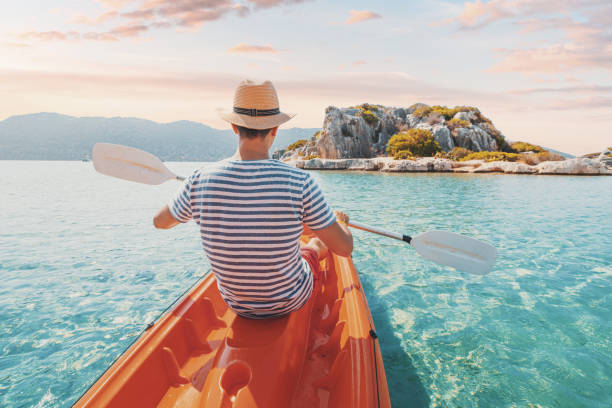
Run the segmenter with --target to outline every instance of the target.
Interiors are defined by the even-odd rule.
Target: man
[[[313,293],[314,282],[320,279],[319,260],[326,256],[328,249],[342,256],[350,256],[353,246],[353,238],[346,225],[348,218],[344,213],[331,211],[314,179],[306,172],[269,158],[269,150],[274,141],[279,126],[293,117],[280,111],[276,90],[270,81],[259,84],[244,80],[235,91],[233,111],[222,114],[222,118],[231,123],[233,131],[239,136],[238,149],[232,157],[219,162],[213,166],[196,170],[168,205],[164,206],[154,218],[154,227],[165,229],[192,219],[199,225],[203,247],[210,261],[221,295],[230,308],[242,316],[252,318],[267,318],[283,316],[302,307]],[[303,222],[318,236],[305,245],[300,244]]]

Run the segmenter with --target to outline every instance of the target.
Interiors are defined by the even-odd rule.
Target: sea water
[[[313,172],[332,207],[346,211],[352,219],[409,235],[432,230],[447,230],[470,236],[496,245],[500,255],[493,271],[483,278],[442,267],[421,258],[405,243],[355,230],[354,262],[361,277],[379,336],[393,407],[612,407],[612,177],[595,177]],[[133,340],[175,299],[209,270],[194,223],[159,232],[152,227],[152,217],[178,188],[173,181],[160,186],[146,186],[102,176],[93,170],[91,163],[72,162],[0,161],[0,407],[65,407],[70,406]],[[169,163],[170,169],[187,176],[198,163]]]

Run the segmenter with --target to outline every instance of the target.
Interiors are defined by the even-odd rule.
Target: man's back
[[[303,231],[302,222],[314,230],[324,229],[335,222],[335,217],[325,201],[317,185],[308,173],[275,160],[223,160],[213,167],[199,169],[187,180],[184,187],[170,203],[170,211],[177,220],[183,222],[193,219],[200,227],[203,246],[217,279],[220,292],[230,307],[240,314],[251,317],[271,317],[285,314],[298,309],[306,302],[313,290],[312,273],[308,273],[308,265],[300,254],[299,239]]]

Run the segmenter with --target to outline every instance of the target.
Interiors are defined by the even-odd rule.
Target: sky
[[[509,140],[530,142],[574,154],[590,153],[612,145],[612,1],[604,0],[381,1],[307,0],[22,0],[5,4],[0,15],[0,120],[18,114],[53,112],[77,116],[132,116],[163,122],[189,119],[222,129],[229,126],[218,117],[218,111],[231,108],[234,89],[242,79],[272,80],[278,91],[282,111],[298,114],[286,127],[321,127],[327,105],[345,107],[365,102],[405,108],[418,101],[432,105],[468,105],[478,107]]]

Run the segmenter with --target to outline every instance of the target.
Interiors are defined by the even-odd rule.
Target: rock
[[[453,164],[452,160],[446,159],[435,158],[433,162],[433,170],[437,172],[449,172],[453,170]]]
[[[348,166],[348,160],[329,160],[314,158],[316,159],[312,159],[304,161],[303,169],[322,170],[346,170]]]
[[[427,172],[428,170],[427,164],[421,162],[409,160],[392,160],[385,163],[381,170],[383,172]]]
[[[360,109],[350,108],[344,108],[346,109],[342,109],[342,111],[345,115],[356,116],[360,111]]]
[[[374,141],[374,128],[365,121],[362,117],[358,116],[345,115],[340,109],[331,106],[326,109],[326,113],[320,137],[316,142],[316,146],[318,154],[321,158],[333,159],[346,158],[364,158],[371,157],[373,153],[372,145]]]
[[[499,172],[511,174],[527,174],[536,173],[537,171],[535,167],[522,163],[516,162],[495,161],[491,162],[487,162],[473,169],[472,172],[477,173],[495,172]]]
[[[406,123],[410,126],[408,127],[413,128],[415,127],[421,122],[421,118],[415,116],[411,114],[408,114],[406,117]]]
[[[484,163],[486,162],[480,158],[479,160],[475,160],[452,162],[452,166],[453,168],[474,167],[479,166]]]
[[[535,166],[539,174],[566,174],[570,175],[595,174],[612,174],[610,170],[597,159],[581,158],[575,158],[562,161],[549,161],[540,163],[536,166]]]
[[[474,123],[468,128],[459,128],[451,132],[441,117],[438,124],[428,118],[422,119],[413,114],[415,108],[404,108],[386,107],[378,105],[370,109],[378,120],[368,123],[361,115],[361,110],[356,108],[338,108],[330,105],[326,110],[324,121],[319,137],[313,137],[306,146],[296,150],[303,156],[318,156],[325,159],[360,158],[371,158],[385,153],[386,146],[390,138],[401,130],[416,128],[426,129],[432,132],[436,140],[444,151],[449,151],[456,146],[464,147],[474,151],[488,150],[493,151],[498,150],[498,146],[493,134],[498,134],[497,130],[488,127],[487,123]],[[469,120],[475,120],[478,116],[473,112],[459,112],[454,116]],[[282,159],[292,159],[295,157],[286,153]]]
[[[272,158],[277,160],[281,159],[284,154],[287,151],[284,149],[280,149],[275,151],[274,151],[272,155]]]
[[[475,151],[494,151],[498,150],[497,143],[493,137],[477,125],[473,125],[468,128],[457,128],[453,135],[453,139],[455,146],[463,147]]]
[[[348,159],[347,162],[347,170],[354,170],[371,171],[378,170],[378,164],[376,159]]]
[[[443,151],[447,152],[451,151],[454,147],[454,143],[451,137],[450,131],[446,126],[442,125],[435,125],[431,130],[435,140],[439,144]]]
[[[471,122],[475,119],[475,115],[473,111],[468,111],[470,112],[458,112],[454,115],[453,119],[458,119],[466,121]]]

